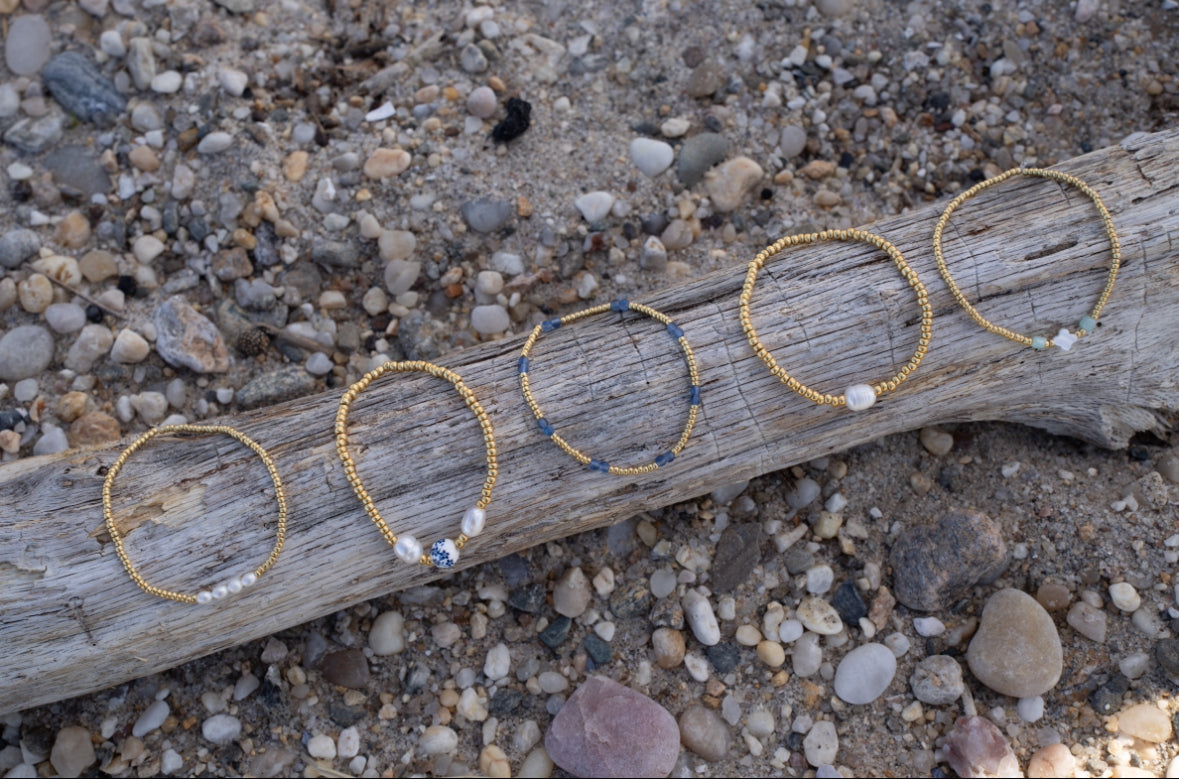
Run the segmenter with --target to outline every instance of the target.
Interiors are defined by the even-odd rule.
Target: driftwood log
[[[954,303],[934,264],[929,241],[943,202],[869,226],[900,247],[929,290],[935,313],[931,350],[912,378],[865,413],[815,406],[780,385],[751,351],[738,324],[737,298],[745,270],[744,262],[643,300],[680,322],[696,352],[703,384],[703,410],[690,442],[674,463],[647,476],[614,477],[592,472],[561,453],[541,434],[519,395],[516,369],[522,336],[467,349],[441,361],[461,374],[492,418],[499,450],[500,473],[485,532],[464,551],[459,567],[472,565],[884,436],[939,422],[1010,420],[1117,448],[1138,430],[1166,434],[1179,397],[1179,131],[1138,136],[1059,166],[1101,192],[1122,239],[1124,264],[1098,330],[1068,351],[1037,353],[981,329]],[[398,561],[356,501],[333,450],[332,426],[340,391],[335,390],[226,419],[270,450],[286,483],[290,507],[287,544],[275,567],[251,590],[211,606],[189,606],[147,596],[127,578],[103,529],[100,495],[103,474],[125,444],[10,462],[0,470],[0,711],[14,710],[92,691],[149,674],[444,574]],[[158,440],[129,460],[115,487],[115,508],[130,553],[150,583],[188,591],[242,572],[264,559],[272,541],[275,512],[269,479],[255,455],[224,436]],[[1109,259],[1107,239],[1088,199],[1053,182],[1019,177],[970,201],[952,219],[944,250],[960,286],[988,318],[1017,330],[1050,335],[1086,314],[1102,285]],[[884,255],[865,245],[835,242],[792,249],[766,264],[753,303],[753,321],[782,366],[811,386],[837,394],[851,383],[884,379],[906,361],[916,344],[918,311],[914,295]],[[683,359],[663,328],[643,317],[605,314],[547,335],[534,348],[531,377],[537,399],[560,433],[585,452],[619,464],[646,463],[674,443],[687,415],[687,382]],[[457,534],[462,512],[477,498],[485,464],[477,423],[448,383],[426,375],[383,377],[353,404],[350,429],[359,472],[395,532],[411,532],[424,542]]]

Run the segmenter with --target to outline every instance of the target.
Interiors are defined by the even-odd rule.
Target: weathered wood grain
[[[750,351],[736,318],[743,263],[643,300],[679,320],[695,348],[702,376],[704,409],[690,444],[672,465],[646,477],[618,478],[592,473],[563,455],[539,433],[519,395],[515,369],[520,336],[466,350],[444,360],[476,393],[495,424],[501,473],[485,534],[469,546],[460,565],[475,564],[883,436],[933,423],[991,419],[1020,422],[1118,448],[1137,430],[1166,431],[1178,403],[1179,259],[1173,237],[1179,230],[1179,131],[1141,137],[1060,165],[1102,193],[1123,241],[1124,266],[1098,332],[1067,352],[1035,353],[980,329],[954,304],[933,263],[929,238],[943,202],[869,226],[898,245],[930,291],[936,317],[930,354],[912,379],[865,414],[814,406],[779,385]],[[117,446],[18,461],[0,467],[0,712],[99,690],[438,576],[437,571],[400,564],[356,502],[333,451],[332,427],[338,390],[225,419],[269,449],[286,481],[291,509],[287,546],[274,569],[246,594],[211,607],[186,606],[146,596],[128,580],[102,530],[100,494],[103,470],[121,451]],[[275,514],[264,469],[252,454],[224,436],[176,441],[157,440],[130,460],[115,489],[116,508],[131,554],[154,584],[190,590],[247,569],[267,554]],[[994,322],[1049,335],[1084,316],[1101,286],[1108,260],[1106,238],[1085,197],[1043,180],[1016,179],[971,201],[952,220],[944,251],[961,287]],[[794,249],[767,264],[754,299],[753,320],[783,366],[817,389],[839,393],[850,383],[883,379],[905,361],[916,343],[917,308],[913,294],[883,256],[861,245],[833,243]],[[646,318],[604,316],[546,335],[533,352],[533,388],[548,417],[568,439],[596,457],[630,465],[647,461],[674,442],[686,415],[686,370],[668,335]],[[447,383],[425,376],[386,376],[355,402],[351,416],[355,458],[370,491],[395,531],[413,533],[424,542],[456,533],[462,512],[476,498],[484,465],[477,424]]]

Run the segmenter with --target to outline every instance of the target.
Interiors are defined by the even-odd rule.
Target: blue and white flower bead
[[[435,567],[445,569],[453,567],[459,559],[460,553],[457,542],[448,538],[437,540],[431,547],[428,554],[429,563]],[[472,507],[466,511],[461,524],[462,537],[469,540],[480,534],[485,527],[486,517],[485,511],[478,507]],[[410,564],[420,562],[422,558],[422,546],[413,536],[406,534],[399,536],[394,548],[396,554],[404,561]]]
[[[226,581],[216,585],[209,590],[199,591],[196,598],[198,604],[208,604],[215,600],[221,600],[232,594],[240,593],[245,588],[254,584],[258,578],[255,572],[251,571],[236,577],[233,577]]]
[[[854,411],[860,411],[868,409],[875,404],[877,397],[875,390],[869,385],[865,384],[855,384],[848,387],[845,392],[845,398],[847,409]]]
[[[448,538],[437,540],[431,547],[429,555],[431,563],[436,567],[442,569],[448,569],[453,567],[457,563],[459,556],[459,551],[454,541]]]

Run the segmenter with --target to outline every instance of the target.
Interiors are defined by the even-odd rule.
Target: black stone
[[[1129,680],[1120,673],[1115,673],[1108,681],[1093,692],[1088,699],[1091,706],[1098,714],[1106,715],[1111,714],[1119,710],[1122,704],[1122,698],[1129,688]]]
[[[563,643],[568,637],[573,622],[567,617],[563,616],[559,616],[547,627],[539,634],[540,641],[552,649],[555,649]]]
[[[1166,676],[1175,683],[1179,683],[1179,639],[1170,638],[1160,640],[1155,646],[1155,657],[1161,669]]]
[[[512,714],[518,714],[523,698],[522,693],[516,689],[500,687],[488,703],[488,710],[491,715],[498,717],[502,717]]]
[[[854,582],[850,579],[843,582],[836,590],[832,596],[831,603],[838,613],[845,624],[856,625],[860,619],[867,615],[867,608]]]
[[[19,409],[12,409],[0,411],[0,430],[9,430],[14,429],[17,424],[28,421],[28,418],[24,411]]]
[[[133,276],[127,275],[119,275],[117,282],[117,288],[127,297],[134,297],[138,290],[137,282]]]
[[[647,235],[661,235],[663,231],[667,228],[669,221],[665,213],[661,212],[657,212],[642,217],[640,224],[643,233]]]
[[[937,611],[948,607],[977,584],[991,582],[1005,571],[1009,561],[1006,545],[998,525],[980,512],[965,512],[946,516],[936,524],[910,528],[904,531],[893,544],[889,558],[894,578],[894,594],[899,602],[917,611]]]
[[[62,107],[82,121],[105,124],[112,122],[127,109],[127,100],[118,91],[113,83],[99,72],[97,65],[77,52],[66,51],[53,58],[42,70],[43,84]]]
[[[186,226],[190,235],[195,241],[200,242],[209,235],[210,230],[206,221],[203,218],[197,217],[190,220]]]
[[[103,321],[103,314],[102,309],[97,305],[92,303],[87,305],[85,311],[87,320],[93,323],[99,323]]]
[[[425,689],[430,679],[430,671],[427,666],[414,664],[408,671],[404,683],[404,689],[406,693],[413,695]]]
[[[363,719],[366,715],[366,709],[362,706],[350,706],[338,703],[330,703],[328,707],[329,718],[335,723],[343,728],[350,727]]]
[[[540,584],[531,586],[512,589],[509,594],[507,604],[518,611],[533,614],[541,613],[545,606],[545,596],[544,589]]]
[[[517,138],[529,129],[530,125],[531,107],[530,103],[519,98],[511,97],[506,104],[506,117],[494,127],[491,134],[494,140],[503,143],[509,142]]]
[[[725,674],[735,669],[740,660],[740,650],[734,644],[720,643],[706,648],[705,653],[707,657],[717,674]]]
[[[590,658],[596,666],[600,667],[609,663],[613,660],[613,654],[612,647],[606,642],[596,635],[591,633],[584,640],[583,644]]]

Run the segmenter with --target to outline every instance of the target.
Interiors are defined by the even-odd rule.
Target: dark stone
[[[104,314],[101,308],[97,304],[89,303],[85,309],[87,320],[92,323],[98,323],[103,321]]]
[[[254,261],[261,267],[270,267],[278,264],[282,261],[279,253],[277,236],[272,224],[264,221],[255,228],[253,233],[256,241],[256,245],[252,252]]]
[[[354,689],[362,689],[368,684],[370,676],[369,666],[363,652],[358,649],[343,649],[325,655],[320,664],[320,669],[325,680],[332,684]]]
[[[532,578],[528,562],[518,554],[513,553],[499,560],[499,567],[504,579],[505,586],[512,590],[521,586]]]
[[[101,123],[111,123],[126,110],[127,102],[112,82],[100,73],[96,65],[79,53],[67,50],[51,60],[42,70],[42,79],[45,86],[59,104],[82,121]]]
[[[70,145],[57,148],[46,155],[42,164],[53,174],[55,182],[60,186],[82,194],[87,199],[94,195],[107,193],[111,188],[111,178],[94,153],[81,146]]]
[[[684,613],[680,600],[676,598],[665,598],[656,601],[647,618],[653,627],[666,627],[681,630],[684,626]]]
[[[28,421],[28,416],[22,409],[11,409],[9,410],[0,410],[0,430],[12,430],[20,423]]]
[[[542,643],[554,650],[562,644],[568,637],[573,622],[567,617],[563,616],[558,616],[538,635]]]
[[[500,687],[488,703],[488,710],[491,715],[498,717],[503,717],[510,714],[519,714],[519,710],[523,700],[523,694],[516,689]]]
[[[190,237],[197,242],[202,242],[211,232],[207,223],[203,218],[195,217],[190,220],[186,226],[188,230]]]
[[[740,651],[737,646],[724,642],[705,648],[705,654],[713,667],[716,673],[720,675],[726,674],[735,669],[740,660]]]
[[[688,187],[692,187],[704,178],[705,173],[715,164],[722,161],[728,153],[729,143],[724,137],[716,133],[700,133],[690,138],[682,145],[677,162],[677,175],[681,183]]]
[[[239,389],[236,394],[237,404],[244,409],[266,406],[312,393],[317,387],[315,378],[306,372],[301,365],[286,365],[260,376]]]
[[[39,252],[41,245],[39,236],[33,231],[26,229],[15,229],[0,236],[0,266],[7,268],[17,268],[26,260],[33,258]]]
[[[636,580],[627,582],[619,586],[611,593],[609,601],[611,612],[618,618],[623,619],[642,616],[649,612],[653,598],[645,581]]]
[[[1155,646],[1155,657],[1162,671],[1173,682],[1179,685],[1179,639],[1167,638],[1159,641]]]
[[[545,607],[545,592],[542,585],[533,585],[526,587],[513,588],[509,594],[507,604],[518,611],[533,614],[539,614]]]
[[[133,276],[127,275],[120,275],[117,280],[117,288],[128,298],[135,296],[138,290],[137,282]]]
[[[917,611],[936,611],[946,608],[977,584],[993,581],[1005,570],[1009,561],[1005,542],[997,525],[982,513],[969,512],[945,517],[935,525],[906,529],[894,543],[889,558],[894,578],[893,592],[899,602]]]
[[[642,216],[640,224],[643,234],[660,236],[670,223],[666,214],[662,212],[658,212]]]
[[[314,262],[334,267],[345,268],[352,268],[359,265],[360,254],[358,249],[353,244],[337,241],[321,241],[312,247],[311,255]]]
[[[296,262],[281,274],[280,279],[284,287],[293,288],[303,300],[315,300],[318,296],[323,281],[323,277],[317,266],[311,263],[303,262]]]
[[[338,725],[343,728],[349,727],[364,719],[367,713],[363,706],[353,706],[337,703],[329,703],[328,708],[328,713],[331,720]]]
[[[404,689],[407,694],[413,695],[418,693],[425,689],[429,682],[431,674],[429,668],[415,663],[409,669],[406,675],[404,683]]]
[[[606,642],[596,635],[591,633],[584,640],[583,644],[590,658],[597,667],[607,664],[613,660],[613,654],[612,647]]]
[[[809,569],[814,565],[814,557],[806,549],[799,547],[791,547],[787,552],[784,561],[788,572],[792,575],[798,575],[803,573]]]
[[[1129,680],[1119,672],[1113,675],[1109,680],[1094,691],[1088,699],[1091,706],[1098,714],[1109,715],[1121,709],[1123,696],[1129,690]]]
[[[758,523],[743,523],[730,526],[723,531],[717,545],[713,562],[710,571],[710,588],[713,592],[728,593],[743,583],[761,561],[761,550],[762,532]]]
[[[867,615],[867,608],[854,582],[849,579],[842,583],[833,594],[830,602],[839,614],[844,623],[850,625],[857,625],[859,620]]]
[[[530,128],[531,103],[519,98],[513,97],[506,102],[506,117],[493,128],[491,135],[494,140],[503,143],[509,142],[517,138]]]

